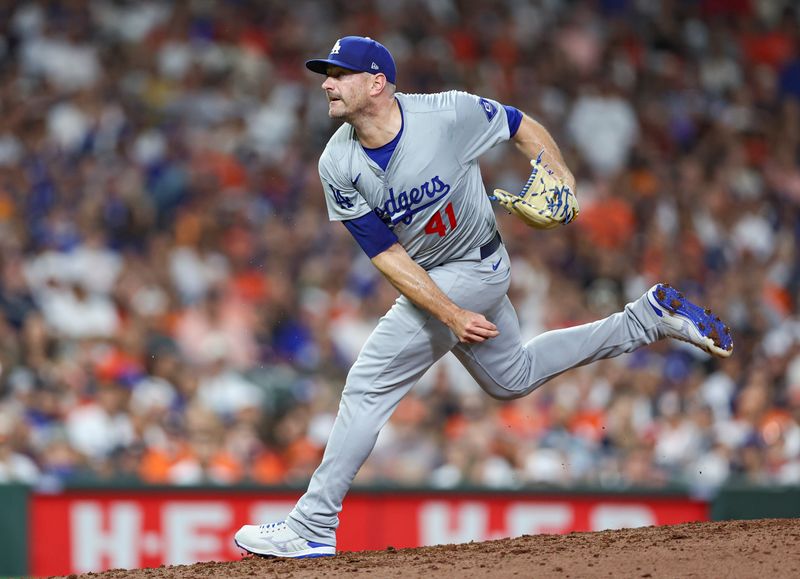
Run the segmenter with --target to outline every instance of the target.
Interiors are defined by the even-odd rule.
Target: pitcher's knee
[[[370,391],[369,384],[362,381],[352,381],[348,380],[346,383],[341,396],[342,400],[346,399],[352,401],[366,396]]]
[[[398,384],[390,384],[386,385],[378,384],[376,378],[372,377],[365,379],[361,377],[354,378],[348,377],[341,395],[341,400],[346,401],[350,404],[354,404],[360,400],[365,399],[370,402],[375,402],[395,392]]]
[[[528,394],[534,388],[519,390],[513,390],[502,387],[498,384],[486,385],[482,385],[484,391],[490,396],[495,399],[504,401],[511,400],[522,397]]]

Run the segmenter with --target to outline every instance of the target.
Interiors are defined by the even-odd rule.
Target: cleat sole
[[[699,336],[695,339],[678,335],[672,337],[693,344],[713,355],[721,357],[729,357],[733,351],[733,341],[729,327],[723,324],[719,317],[714,315],[710,309],[697,306],[687,299],[679,292],[667,284],[659,284],[653,292],[653,296],[656,300],[659,306],[671,316],[685,319],[695,327]]]

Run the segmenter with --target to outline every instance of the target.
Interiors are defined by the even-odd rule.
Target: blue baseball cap
[[[311,71],[322,74],[327,74],[327,67],[331,65],[338,66],[350,70],[375,74],[382,72],[390,83],[395,84],[396,68],[394,60],[388,49],[378,42],[368,37],[352,36],[346,36],[336,41],[327,59],[315,59],[306,61],[306,67]]]

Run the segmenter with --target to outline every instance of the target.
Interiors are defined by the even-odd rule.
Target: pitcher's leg
[[[305,493],[285,522],[299,535],[309,540],[335,545],[335,535],[343,500],[356,474],[373,449],[379,432],[391,415],[400,400],[434,362],[452,348],[455,338],[447,328],[412,305],[402,297],[380,322],[368,340],[348,376],[336,419],[321,463],[315,472]]]
[[[549,331],[538,336],[525,344],[521,344],[518,321],[513,307],[507,299],[502,302],[492,319],[500,331],[498,337],[480,344],[459,344],[452,350],[486,392],[497,398],[512,398],[524,396],[547,381],[569,369],[601,359],[614,357],[659,340],[658,318],[644,297],[626,305],[624,310],[599,321],[564,329]]]

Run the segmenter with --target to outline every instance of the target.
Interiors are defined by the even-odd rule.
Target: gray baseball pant
[[[617,356],[658,340],[658,319],[644,297],[627,305],[623,311],[598,321],[574,327],[546,332],[523,345],[516,313],[506,294],[510,283],[509,256],[502,245],[494,254],[481,260],[478,248],[464,259],[432,268],[428,273],[440,289],[462,308],[481,313],[498,327],[499,336],[478,344],[461,344],[449,328],[402,296],[379,322],[365,344],[348,375],[335,422],[321,463],[314,473],[307,490],[287,518],[287,525],[307,540],[334,545],[343,500],[356,474],[373,449],[380,430],[388,420],[399,402],[430,366],[451,350],[484,390],[495,399],[511,399],[525,396],[549,380],[570,369],[598,360]]]

